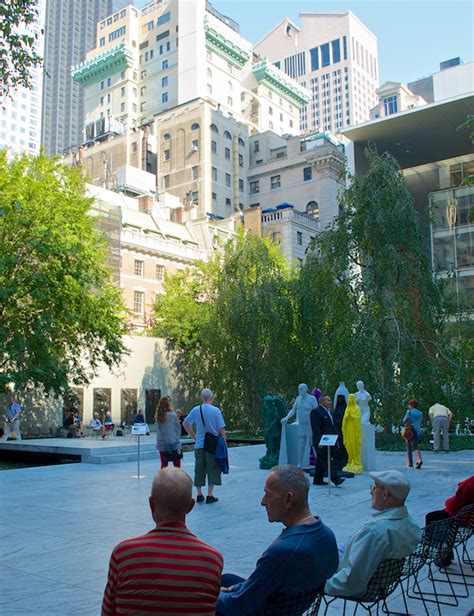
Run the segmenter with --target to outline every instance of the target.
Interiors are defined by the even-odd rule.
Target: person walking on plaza
[[[180,424],[177,415],[171,408],[171,401],[170,397],[165,395],[160,398],[156,411],[157,437],[156,447],[160,453],[161,465],[162,470],[168,466],[169,461],[173,461],[173,465],[179,468],[181,464]]]
[[[265,482],[264,493],[261,503],[266,509],[269,522],[281,522],[285,527],[257,561],[255,569],[247,580],[234,574],[226,573],[222,576],[221,587],[217,604],[217,613],[225,616],[260,615],[266,613],[265,604],[268,597],[274,593],[280,593],[292,595],[318,588],[336,571],[338,562],[337,544],[332,530],[326,526],[318,516],[311,513],[308,503],[309,483],[308,477],[302,469],[291,465],[283,465],[272,468]],[[275,609],[269,611],[273,614],[278,613]]]
[[[195,616],[214,616],[224,559],[218,550],[198,539],[186,526],[186,517],[195,505],[192,496],[192,479],[184,470],[176,468],[164,468],[154,477],[149,502],[152,516],[156,526],[149,533],[120,542],[112,551],[107,582],[102,603],[102,616],[157,614],[161,616],[172,616],[188,614]]]
[[[413,435],[411,439],[406,439],[407,459],[407,467],[413,467],[413,461],[412,450],[415,452],[415,458],[416,468],[420,469],[422,465],[422,460],[419,448],[419,444],[422,438],[421,424],[422,420],[422,413],[418,409],[418,402],[415,398],[408,401],[408,409],[405,414],[403,420],[404,425],[409,421],[413,431]]]
[[[21,406],[16,400],[16,396],[12,393],[7,396],[7,406],[5,431],[1,439],[1,442],[6,442],[11,432],[14,432],[17,441],[21,441],[20,424],[19,418],[21,411]]]
[[[440,451],[440,440],[441,430],[443,433],[443,451],[448,452],[449,450],[449,429],[452,418],[452,413],[449,408],[439,403],[437,403],[430,407],[428,415],[433,427],[433,449],[436,453]]]
[[[216,437],[221,436],[226,441],[225,423],[220,409],[212,404],[214,395],[210,389],[206,388],[201,391],[202,404],[195,406],[184,419],[183,426],[186,431],[195,441],[195,473],[194,484],[197,489],[197,503],[205,502],[202,489],[206,482],[207,475],[208,493],[205,503],[210,504],[217,502],[218,498],[213,496],[214,485],[221,485],[221,469],[216,460],[215,455],[204,449],[205,434],[210,433]]]

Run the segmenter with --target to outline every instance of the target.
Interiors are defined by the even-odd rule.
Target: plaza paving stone
[[[2,590],[2,615],[21,614],[33,616],[99,615],[111,548],[119,541],[148,531],[153,525],[147,506],[152,476],[159,468],[159,456],[155,459],[142,462],[143,479],[135,479],[136,463],[122,463],[109,465],[75,464],[7,470],[0,473],[0,586]],[[260,506],[263,485],[268,471],[258,470],[258,458],[265,453],[264,446],[233,447],[230,451],[230,474],[223,477],[223,485],[215,490],[220,502],[212,505],[197,505],[188,517],[188,527],[201,538],[218,548],[224,555],[225,571],[247,576],[253,569],[258,557],[281,530],[281,524],[269,524],[264,508]],[[474,451],[444,454],[425,453],[423,470],[406,469],[404,454],[377,452],[377,470],[391,468],[406,471],[412,482],[412,490],[407,503],[411,514],[422,527],[426,511],[442,508],[445,499],[455,492],[458,482],[472,474],[474,466]],[[311,486],[310,501],[312,511],[334,530],[338,540],[343,541],[371,515],[369,487],[373,480],[365,473],[327,494],[327,488]],[[465,615],[473,605],[474,590],[457,608],[443,607],[442,616]],[[193,452],[184,454],[184,468],[192,475],[194,464]],[[410,602],[412,614],[424,614],[421,602]],[[328,612],[333,615],[343,613],[339,606]],[[396,595],[390,606],[400,606]]]

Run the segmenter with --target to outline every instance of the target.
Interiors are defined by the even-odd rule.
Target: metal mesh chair
[[[323,586],[319,586],[299,593],[292,594],[288,594],[277,592],[273,593],[266,599],[264,611],[265,616],[302,616],[315,600],[322,593]]]
[[[356,604],[353,613],[354,615],[360,606],[370,614],[375,606],[378,615],[380,603],[382,606],[382,611],[387,614],[395,612],[389,612],[386,601],[389,596],[393,593],[400,583],[404,565],[405,558],[400,559],[384,559],[378,566],[367,586],[366,592],[360,597],[351,597],[322,595],[325,605],[325,615],[331,604],[337,600],[343,600],[344,605],[342,614],[345,615],[348,601]],[[310,616],[316,616],[321,603],[317,601],[308,614]]]
[[[441,605],[445,605],[453,607],[457,607],[459,603],[450,577],[442,580],[437,580],[434,576],[433,568],[437,563],[441,562],[450,555],[453,549],[459,524],[457,518],[450,518],[430,524],[423,529],[423,533],[418,552],[420,558],[424,558],[426,566],[428,567],[428,575],[427,579],[431,582],[432,591],[422,589],[419,579],[419,574],[421,567],[417,571],[413,573],[413,585],[410,594],[410,589],[407,583],[407,593],[410,598],[422,600],[426,611],[426,602],[436,603],[438,611],[441,616]],[[441,592],[438,582],[440,581],[448,585],[450,592]]]

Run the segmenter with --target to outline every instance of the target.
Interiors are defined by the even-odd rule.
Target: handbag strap
[[[206,431],[205,423],[203,414],[202,409],[202,403],[200,406],[200,412],[203,425],[204,431]]]

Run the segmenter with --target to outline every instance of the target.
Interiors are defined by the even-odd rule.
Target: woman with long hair
[[[175,467],[180,467],[182,455],[181,451],[180,438],[181,429],[177,415],[171,408],[171,400],[169,396],[162,396],[158,403],[156,411],[157,435],[157,442],[156,447],[160,453],[161,464],[161,468],[166,468],[171,460]]]
[[[422,439],[422,432],[421,428],[422,418],[422,413],[418,408],[418,402],[415,398],[408,401],[408,408],[403,419],[404,426],[408,425],[412,427],[411,438],[405,439],[407,454],[407,467],[413,467],[413,459],[412,450],[415,454],[415,464],[417,469],[421,469],[422,464],[423,464],[419,447],[419,444]]]

